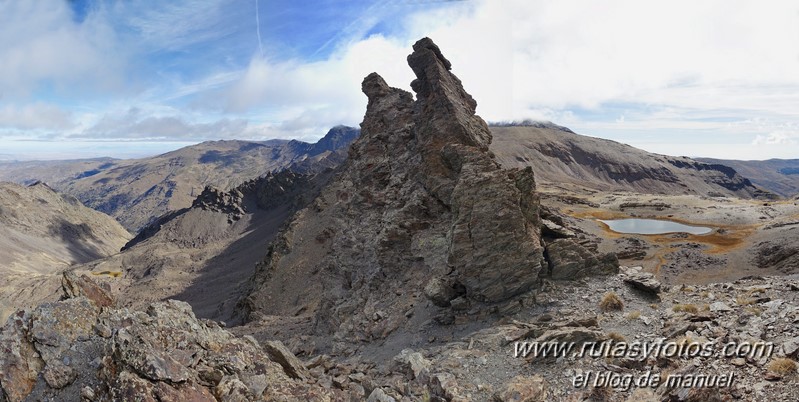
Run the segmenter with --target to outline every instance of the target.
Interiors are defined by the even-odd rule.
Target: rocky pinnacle
[[[519,304],[510,300],[537,287],[540,274],[547,272],[540,235],[539,203],[532,169],[502,169],[488,150],[492,138],[486,123],[476,113],[476,103],[451,71],[451,64],[429,38],[418,41],[407,61],[417,76],[411,85],[417,95],[389,86],[377,72],[366,76],[361,87],[368,100],[360,137],[352,144],[349,155],[336,178],[324,189],[313,205],[298,213],[271,247],[266,259],[259,267],[247,297],[241,303],[243,314],[253,321],[265,315],[307,314],[311,317],[309,331],[320,336],[320,343],[329,342],[322,335],[335,332],[337,339],[370,341],[384,338],[395,332],[417,331],[421,317],[435,315],[444,324],[468,310],[482,312],[496,311],[496,304]],[[435,303],[420,302],[424,294]]]

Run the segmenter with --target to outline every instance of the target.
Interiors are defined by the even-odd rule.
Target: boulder
[[[65,271],[62,276],[62,287],[65,298],[85,297],[93,302],[99,307],[109,307],[115,305],[115,301],[109,286],[106,284],[100,285],[95,282],[85,275],[79,275],[72,271]]]
[[[382,388],[375,388],[369,396],[366,402],[396,402],[396,399],[390,396],[385,393]]]
[[[276,362],[282,366],[287,375],[295,379],[305,379],[307,376],[307,372],[301,361],[289,350],[285,346],[281,341],[266,341],[263,345],[264,350],[266,351],[272,361]]]
[[[424,289],[425,296],[433,302],[436,306],[443,307],[448,307],[451,305],[451,301],[457,298],[464,293],[463,287],[457,285],[453,280],[434,277],[428,282]]]
[[[546,255],[549,262],[550,274],[551,278],[557,280],[573,280],[588,276],[601,275],[609,275],[617,273],[619,269],[618,260],[615,255],[611,253],[602,255],[596,255],[581,245],[570,239],[558,239],[546,245]]]
[[[417,378],[424,372],[429,372],[431,368],[431,362],[423,357],[423,355],[410,349],[404,349],[398,355],[393,358],[393,370],[401,372],[413,379]]]
[[[726,304],[720,301],[716,301],[718,302],[711,303],[709,307],[710,311],[713,312],[728,312],[734,310]]]
[[[661,290],[661,283],[656,279],[654,274],[642,271],[642,267],[620,267],[620,276],[624,282],[639,290],[653,294],[658,294]]]
[[[542,227],[542,235],[549,236],[556,238],[571,238],[576,237],[576,234],[571,230],[563,226],[551,221],[546,219],[541,219]]]
[[[796,352],[799,352],[799,336],[793,337],[785,340],[782,344],[782,349],[784,354],[789,357],[799,357],[799,354]]]

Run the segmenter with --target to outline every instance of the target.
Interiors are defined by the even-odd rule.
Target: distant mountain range
[[[730,160],[703,158],[697,158],[697,160],[708,163],[719,164],[725,165],[735,169],[742,175],[750,179],[754,184],[785,197],[792,197],[799,196],[799,159],[773,159],[761,161],[752,161]]]
[[[65,161],[0,162],[0,180],[27,184],[41,180],[57,190],[75,197],[88,206],[112,216],[134,234],[162,215],[188,207],[208,184],[225,191],[267,173],[288,169],[300,173],[317,173],[323,169],[336,166],[344,160],[350,143],[359,135],[359,129],[337,125],[315,144],[291,140],[272,140],[261,142],[231,140],[206,142],[149,158],[126,160],[106,158]],[[799,160],[740,161],[677,157],[654,154],[617,142],[576,134],[572,130],[551,123],[526,121],[521,123],[492,124],[490,128],[493,138],[490,148],[504,167],[533,167],[538,182],[569,184],[600,191],[627,191],[658,194],[687,194],[769,199],[777,195],[788,197],[799,193]]]
[[[599,191],[628,191],[653,194],[689,194],[705,196],[731,196],[743,198],[773,198],[769,187],[758,188],[746,176],[723,164],[702,162],[686,157],[674,157],[650,153],[618,142],[577,134],[567,128],[548,123],[528,122],[518,125],[497,125],[490,127],[494,138],[490,148],[503,166],[510,167],[532,166],[537,182],[559,185],[572,184]]]
[[[149,158],[124,160],[106,158],[71,161],[33,161],[0,163],[0,181],[23,183],[42,181],[59,191],[76,197],[85,205],[112,216],[130,231],[135,233],[162,214],[188,207],[207,185],[228,189],[271,172],[289,168],[295,171],[308,173],[335,166],[345,158],[347,146],[357,137],[359,130],[351,127],[339,126],[333,128],[315,144],[298,141],[274,140],[259,142],[231,140],[206,142]]]

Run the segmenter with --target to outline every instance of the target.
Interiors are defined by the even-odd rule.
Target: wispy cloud
[[[240,3],[229,0],[208,0],[203,2],[189,1],[171,1],[133,4],[126,2],[112,3],[103,8],[106,18],[114,21],[117,26],[126,27],[134,37],[143,43],[138,44],[151,51],[155,50],[170,51],[182,51],[191,46],[212,42],[216,39],[232,33],[236,30],[236,26],[227,24],[225,7],[240,7]]]
[[[324,2],[312,8],[288,1],[242,3],[234,0],[147,2],[97,1],[83,18],[74,18],[66,2],[45,0],[0,1],[0,137],[25,134],[34,137],[162,139],[259,138],[272,135],[308,138],[335,124],[357,124],[363,117],[366,99],[360,92],[360,82],[369,72],[378,71],[391,85],[408,89],[412,76],[404,60],[413,41],[429,35],[441,46],[467,90],[478,100],[478,112],[487,120],[549,119],[584,133],[673,152],[681,146],[696,155],[720,152],[734,145],[738,155],[748,152],[764,156],[789,156],[795,144],[799,113],[799,6],[787,0],[765,2],[743,1],[732,7],[723,0],[655,2],[613,0],[595,4],[578,1],[523,0]]]
[[[92,126],[85,130],[68,136],[75,139],[98,139],[113,140],[128,139],[157,140],[208,140],[240,138],[247,128],[247,121],[239,119],[234,120],[225,118],[210,122],[188,122],[178,116],[159,116],[147,115],[137,108],[131,108],[125,114],[112,114],[104,116]]]

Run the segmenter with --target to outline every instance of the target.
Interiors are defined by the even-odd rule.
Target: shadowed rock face
[[[309,317],[309,331],[318,335],[336,334],[339,339],[370,341],[384,338],[400,328],[419,328],[408,310],[418,310],[418,317],[452,313],[449,308],[425,307],[424,290],[430,280],[453,289],[435,288],[450,296],[484,311],[536,287],[545,264],[540,236],[539,204],[532,169],[502,169],[487,150],[492,138],[486,123],[475,113],[476,103],[449,69],[450,65],[430,38],[418,41],[407,61],[417,76],[412,85],[418,98],[400,89],[392,88],[375,72],[365,78],[361,88],[369,99],[359,139],[352,144],[348,160],[313,205],[298,213],[274,244],[257,273],[241,311],[251,319],[276,315]],[[437,304],[446,306],[448,300],[439,300]]]

